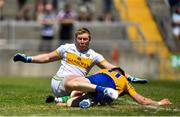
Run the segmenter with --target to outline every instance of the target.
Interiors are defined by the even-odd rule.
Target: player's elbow
[[[50,62],[50,57],[45,57],[42,61],[43,63],[47,63]]]
[[[37,57],[40,57],[37,59],[39,59],[41,63],[46,63],[58,60],[59,57],[55,56],[56,55],[51,55],[51,53],[49,54],[50,53],[46,54],[43,54]]]

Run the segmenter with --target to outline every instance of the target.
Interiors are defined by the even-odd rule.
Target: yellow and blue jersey
[[[117,90],[120,96],[122,93],[126,93],[131,95],[131,96],[135,94],[136,92],[134,88],[132,86],[127,80],[125,76],[121,75],[119,72],[111,70],[105,69],[103,69],[99,71],[95,74],[90,76],[85,77],[89,79],[92,84],[99,85],[99,86],[112,88]],[[101,100],[103,99],[99,99],[97,100]],[[103,97],[102,95],[101,98]]]

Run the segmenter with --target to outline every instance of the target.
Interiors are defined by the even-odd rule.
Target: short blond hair
[[[80,28],[75,31],[75,36],[77,39],[77,36],[81,34],[88,33],[89,35],[89,39],[91,39],[91,35],[90,31],[86,28],[82,27],[84,28]]]

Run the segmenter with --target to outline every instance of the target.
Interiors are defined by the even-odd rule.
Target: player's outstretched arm
[[[97,66],[103,69],[105,69],[103,68],[109,69],[117,67],[117,66],[114,65],[105,60],[97,64]]]
[[[13,61],[15,62],[20,61],[26,63],[46,63],[58,60],[59,59],[60,59],[59,55],[54,51],[53,52],[41,54],[33,56],[28,56],[24,54],[19,53],[15,54],[14,58],[13,56]]]
[[[148,83],[148,80],[140,78],[135,77],[130,75],[126,73],[125,74],[125,75],[128,81],[132,82],[133,83],[142,83],[140,84]],[[97,64],[98,66],[98,67],[102,68],[111,69],[116,67],[118,67],[114,65],[105,60],[102,62]],[[121,69],[122,69],[122,68],[121,67]]]
[[[163,99],[159,101],[156,101],[149,98],[147,98],[137,93],[136,93],[132,96],[131,96],[134,100],[140,104],[145,105],[158,106],[156,107],[163,105],[168,105],[172,104],[169,99]]]

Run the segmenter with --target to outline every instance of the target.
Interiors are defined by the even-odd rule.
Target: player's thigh
[[[64,84],[65,86],[69,84],[73,84],[79,82],[77,83],[81,82],[81,83],[85,82],[88,83],[86,82],[90,83],[90,81],[86,78],[81,76],[77,76],[71,75],[72,76],[67,76],[64,81]]]

